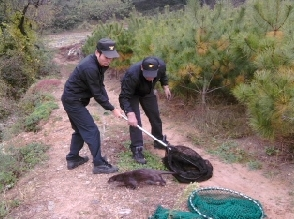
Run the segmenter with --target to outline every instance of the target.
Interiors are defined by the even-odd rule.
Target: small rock
[[[49,201],[48,206],[48,210],[51,211],[54,209],[54,205],[55,205],[53,201]]]
[[[119,212],[119,214],[122,214],[127,215],[131,213],[131,209],[121,209]]]

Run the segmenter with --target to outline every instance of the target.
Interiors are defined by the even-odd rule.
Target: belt
[[[62,96],[63,101],[64,100],[75,101],[86,102],[90,100],[90,98],[84,98],[70,97]]]

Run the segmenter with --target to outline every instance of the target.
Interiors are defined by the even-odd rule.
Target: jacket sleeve
[[[103,80],[103,76],[102,76],[99,74],[93,73],[92,71],[86,70],[86,75],[88,84],[91,92],[96,102],[100,104],[105,110],[114,110],[114,106],[109,102],[109,98],[104,85]]]
[[[168,85],[168,78],[166,72],[166,66],[164,62],[162,62],[161,64],[160,62],[159,73],[160,77],[159,79],[162,87],[163,86]]]
[[[138,79],[133,78],[131,75],[131,74],[126,73],[124,77],[121,82],[121,92],[119,96],[119,101],[121,109],[123,109],[126,115],[129,112],[133,112],[133,110],[131,106],[130,100],[133,96],[135,92],[138,81],[137,81]]]

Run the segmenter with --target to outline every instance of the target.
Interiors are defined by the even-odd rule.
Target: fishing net
[[[258,201],[251,198],[241,193],[231,190],[223,188],[213,187],[207,187],[196,190],[192,192],[188,199],[188,207],[191,212],[187,212],[167,209],[160,206],[158,206],[153,215],[148,219],[261,219],[266,217],[263,210],[261,205]]]
[[[168,146],[166,152],[164,159],[163,157],[163,162],[168,169],[177,173],[173,175],[179,182],[184,183],[199,182],[207,180],[212,177],[213,173],[213,167],[211,163],[207,160],[203,159],[197,152],[188,147],[179,145],[177,146]]]
[[[158,206],[153,215],[147,219],[203,219],[205,218],[199,215],[200,214],[190,212],[186,212],[174,210],[167,209],[162,207],[163,206]]]
[[[191,194],[188,200],[188,206],[192,212],[195,212],[201,215],[205,218],[222,219],[261,219],[265,217],[261,204],[257,201],[241,193],[231,190],[223,188],[213,187],[208,187],[206,188],[202,188],[195,191]]]
[[[196,152],[190,148],[185,146],[172,146],[168,144],[166,140],[166,135],[164,141],[164,142],[155,138],[153,135],[141,127],[142,126],[137,125],[137,129],[138,128],[153,139],[166,147],[166,153],[164,159],[163,157],[163,162],[168,169],[174,172],[173,176],[180,182],[184,183],[199,182],[204,181],[212,177],[213,173],[213,167],[209,161],[204,159]],[[126,120],[128,120],[126,116],[120,115]]]

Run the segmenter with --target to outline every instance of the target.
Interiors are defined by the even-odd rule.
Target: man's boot
[[[166,150],[167,148],[167,147],[163,145],[159,142],[155,140],[154,143],[154,147],[155,149],[159,149]],[[162,140],[160,140],[168,146],[169,145],[169,141],[168,143],[166,135],[164,135]]]
[[[102,163],[99,165],[94,166],[93,170],[93,174],[104,174],[102,173],[107,174],[117,172],[119,169],[115,166],[114,166],[109,163],[108,162],[103,156],[102,158]]]
[[[131,147],[131,150],[133,154],[133,159],[137,161],[137,162],[141,164],[145,164],[147,163],[142,152],[143,152],[143,146],[138,146],[136,147]]]
[[[89,159],[88,156],[83,156],[85,157],[77,156],[79,157],[73,160],[67,160],[67,169],[70,170],[74,169],[83,164],[87,162],[88,162]]]

